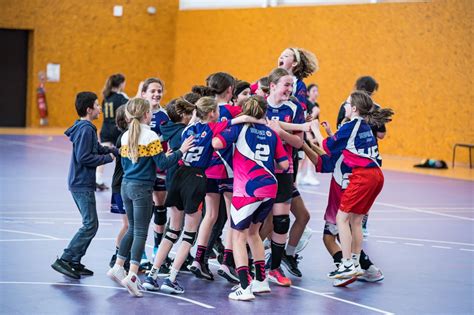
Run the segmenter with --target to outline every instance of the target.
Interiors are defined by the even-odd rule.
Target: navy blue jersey
[[[305,122],[304,113],[302,107],[290,101],[285,101],[279,107],[273,106],[269,102],[266,115],[269,119],[281,121],[289,123],[301,124]],[[276,173],[283,173],[281,172],[293,173],[293,157],[292,159],[293,151],[293,147],[283,141],[284,147],[288,155],[290,167],[287,171],[276,170]]]
[[[160,129],[160,126],[165,122],[170,120],[166,112],[161,106],[158,110],[154,110],[152,114],[152,119],[150,125],[151,129],[159,136],[161,141],[162,141],[162,133]]]
[[[190,136],[195,136],[194,147],[184,154],[182,160],[186,166],[188,166],[206,169],[210,166],[212,154],[215,152],[212,146],[212,139],[216,134],[229,127],[232,121],[228,120],[227,121],[215,123],[209,123],[197,122],[189,126],[183,131],[181,139],[183,141]]]

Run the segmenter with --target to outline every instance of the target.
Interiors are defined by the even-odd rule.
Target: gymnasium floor
[[[187,293],[179,296],[173,296],[160,293],[146,293],[142,299],[131,298],[127,291],[105,276],[114,247],[114,240],[120,224],[120,217],[109,213],[110,192],[96,193],[100,224],[99,231],[82,262],[95,271],[95,276],[76,280],[71,280],[52,270],[50,266],[80,225],[80,216],[67,189],[67,176],[71,147],[70,143],[64,136],[0,135],[0,286],[0,309],[2,314],[97,314],[120,313],[155,314],[182,314],[186,312],[197,314],[411,314],[474,314],[474,210],[472,173],[464,180],[385,170],[385,187],[372,210],[369,222],[370,235],[364,243],[364,248],[371,258],[384,272],[385,280],[374,284],[357,282],[346,288],[334,288],[326,275],[332,268],[332,260],[325,250],[321,241],[323,223],[322,219],[328,191],[329,176],[320,175],[321,185],[316,187],[302,186],[301,192],[312,214],[309,226],[315,231],[300,263],[303,279],[293,278],[293,288],[283,288],[272,285],[272,294],[257,297],[254,302],[235,302],[227,299],[231,286],[219,277],[212,283],[196,279],[191,275],[179,275]],[[106,167],[106,174],[111,177],[113,166]],[[217,268],[214,264],[211,268],[216,274]]]

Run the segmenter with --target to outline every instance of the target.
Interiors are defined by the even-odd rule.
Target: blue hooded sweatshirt
[[[113,160],[109,153],[117,154],[117,149],[113,148],[104,147],[99,144],[97,138],[97,129],[89,120],[77,120],[74,125],[65,131],[65,135],[68,136],[73,145],[73,151],[70,164],[68,179],[68,184],[70,192],[78,192],[95,191],[96,185],[96,167],[100,165],[112,162]]]

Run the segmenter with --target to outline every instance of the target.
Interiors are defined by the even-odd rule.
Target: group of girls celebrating
[[[115,212],[125,213],[123,227],[117,239],[117,251],[107,274],[135,296],[143,296],[142,289],[184,294],[185,290],[177,277],[180,271],[190,271],[198,278],[212,281],[214,277],[208,266],[208,256],[224,226],[215,222],[226,222],[223,257],[217,274],[236,285],[228,298],[235,300],[254,300],[256,294],[271,292],[269,281],[286,287],[292,284],[281,267],[282,263],[292,275],[300,277],[297,248],[310,217],[307,209],[295,185],[298,162],[298,151],[304,151],[318,171],[340,173],[341,169],[348,170],[344,177],[349,183],[341,188],[335,216],[342,250],[337,269],[329,274],[341,286],[363,275],[361,251],[361,223],[382,187],[383,181],[377,144],[369,125],[380,125],[390,121],[393,112],[375,106],[369,95],[360,91],[352,93],[346,105],[347,122],[325,140],[319,132],[319,123],[313,111],[308,115],[306,86],[301,80],[318,70],[317,60],[311,52],[297,48],[288,48],[279,56],[277,68],[254,84],[236,80],[232,75],[222,72],[211,74],[206,80],[206,86],[193,86],[192,92],[173,100],[164,108],[160,104],[164,89],[163,81],[151,77],[141,84],[137,95],[117,110],[117,124],[122,131],[117,142],[120,152],[113,180],[114,184],[113,205]],[[137,275],[143,258],[149,225],[154,216],[154,245],[152,266],[142,282]],[[168,255],[181,236],[181,241],[172,262]],[[271,255],[265,260],[264,239],[270,243]],[[196,244],[195,258],[190,263],[190,250]],[[291,226],[290,211],[296,219]],[[158,280],[159,274],[166,274],[166,279]]]

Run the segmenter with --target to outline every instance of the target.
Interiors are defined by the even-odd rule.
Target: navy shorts
[[[165,179],[157,177],[155,180],[153,188],[153,191],[166,191]]]
[[[110,209],[111,213],[124,214],[126,214],[126,212],[123,205],[123,201],[120,193],[112,193],[111,200],[111,207]]]

